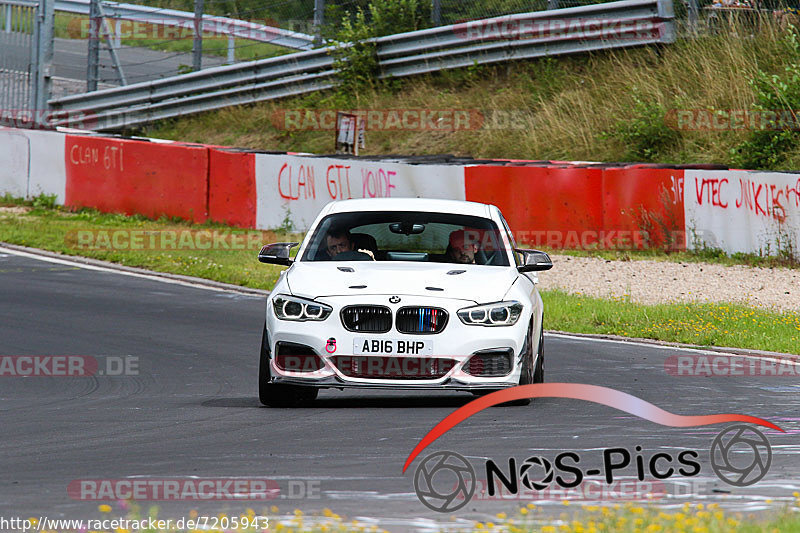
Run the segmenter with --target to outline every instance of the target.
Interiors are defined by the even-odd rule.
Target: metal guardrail
[[[675,40],[672,0],[625,0],[610,3],[500,17],[394,35],[375,39],[382,77],[399,77],[479,64],[486,64],[512,60],[670,42]],[[119,129],[177,116],[305,93],[332,87],[335,83],[331,46],[314,50],[233,65],[212,68],[184,75],[50,100],[54,110],[82,116],[84,123],[93,123],[98,131]],[[64,119],[55,125],[68,125],[70,120]]]
[[[203,31],[263,42],[300,50],[312,49],[314,36],[232,18],[204,14],[203,19]],[[133,21],[157,25],[166,25],[189,28],[194,28],[194,14],[183,11],[107,1],[102,1],[104,13],[110,18]],[[89,16],[90,0],[55,0],[55,10]]]

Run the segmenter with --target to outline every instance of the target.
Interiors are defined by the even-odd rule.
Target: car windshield
[[[445,213],[405,212],[349,212],[331,215],[323,219],[310,237],[309,244],[302,257],[301,261],[405,261],[509,266],[508,256],[504,248],[499,229],[494,222],[487,218]]]

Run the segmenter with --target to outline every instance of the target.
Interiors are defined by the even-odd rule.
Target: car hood
[[[464,300],[479,303],[487,303],[501,300],[518,276],[516,268],[495,266],[400,262],[295,262],[287,272],[287,282],[293,295],[311,298],[326,296],[377,295],[416,295]]]

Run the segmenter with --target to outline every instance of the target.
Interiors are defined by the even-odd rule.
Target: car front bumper
[[[401,303],[389,304],[388,295],[352,297],[327,297],[316,300],[332,306],[334,312],[323,322],[296,322],[277,319],[269,302],[267,308],[267,326],[272,355],[277,354],[278,345],[282,343],[305,346],[321,360],[319,369],[300,371],[281,369],[273,356],[270,363],[272,382],[321,388],[356,388],[422,390],[494,390],[518,385],[531,310],[526,308],[516,325],[493,327],[464,325],[457,316],[457,311],[475,304],[468,301],[403,295]],[[432,343],[432,353],[418,356],[420,361],[447,360],[452,367],[448,372],[427,379],[417,374],[412,377],[356,377],[343,372],[337,365],[334,358],[342,356],[364,357],[353,353],[355,339],[371,339],[401,341],[414,341],[422,339]],[[340,312],[346,305],[381,305],[390,308],[393,318],[401,306],[427,306],[444,308],[450,317],[444,330],[435,334],[408,334],[397,331],[395,322],[387,333],[349,332],[342,323]],[[510,370],[503,376],[478,376],[466,372],[470,359],[477,353],[505,351],[510,352]],[[335,348],[331,351],[330,339],[335,339]]]

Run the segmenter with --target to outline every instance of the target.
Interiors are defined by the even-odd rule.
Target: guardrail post
[[[441,0],[432,0],[432,23],[436,26],[441,25]]]
[[[103,4],[98,4],[98,9],[102,27],[102,33],[106,40],[108,45],[108,50],[112,60],[113,65],[121,85],[125,85],[127,84],[117,52],[117,45],[115,45],[116,38],[112,37],[110,26],[107,20],[106,14],[104,10]]]
[[[116,48],[120,48],[121,44],[121,23],[122,21],[116,17],[114,27],[114,41]]]
[[[101,24],[100,15],[99,0],[90,0],[89,25],[89,30],[87,76],[87,92],[97,91],[98,79],[100,24]]]
[[[228,43],[227,54],[227,64],[231,64],[235,63],[235,39],[232,34],[228,34],[227,39]]]
[[[203,18],[204,0],[195,0],[194,5],[194,30],[193,53],[193,71],[199,71],[202,67],[202,46]]]
[[[659,43],[673,43],[676,41],[675,18],[673,0],[657,0],[657,7],[658,17],[662,20],[661,24],[663,29],[660,34]]]
[[[5,32],[11,32],[12,28],[11,29],[12,17],[12,6],[9,4],[5,4],[5,24],[4,26]]]
[[[30,103],[34,122],[37,126],[47,126],[49,121],[48,112],[48,102],[51,90],[51,75],[53,52],[54,28],[54,0],[40,0],[36,10],[36,18],[34,28],[34,48],[35,56],[32,61],[32,75],[31,99]]]
[[[694,32],[697,28],[699,17],[699,8],[697,0],[688,0],[688,22],[690,30]]]
[[[314,0],[314,20],[313,24],[314,28],[314,39],[317,44],[321,42],[321,30],[324,20],[325,0]]]

